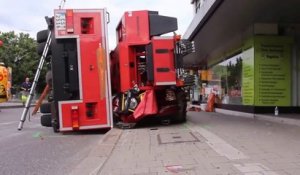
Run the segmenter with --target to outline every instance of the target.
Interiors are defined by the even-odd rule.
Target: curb
[[[0,106],[0,109],[4,109],[17,108],[22,108],[25,106],[21,105],[14,105],[10,106]]]
[[[24,108],[24,106],[22,105],[12,105],[8,106],[0,106],[0,109],[4,109],[17,108]],[[32,105],[29,106],[31,107],[36,106],[32,104]]]
[[[292,125],[300,127],[300,120],[298,119],[286,118],[275,116],[277,117],[273,116],[274,117],[270,116],[258,114],[255,114],[254,119],[262,120],[267,121],[283,124]]]
[[[292,125],[296,126],[300,126],[300,119],[296,119],[280,117],[276,116],[277,117],[261,114],[246,113],[242,112],[234,111],[229,110],[221,109],[216,108],[216,113],[218,113],[233,116],[238,117],[242,117],[259,120],[272,122],[282,124]]]
[[[120,137],[123,132],[123,130],[115,128],[112,128],[111,130],[107,132],[104,136],[93,149],[89,152],[88,156],[79,163],[70,174],[73,175],[84,175],[82,174],[91,175],[96,175],[100,173],[103,167],[109,158],[113,151],[120,138]]]

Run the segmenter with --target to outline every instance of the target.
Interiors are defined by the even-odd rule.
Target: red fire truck
[[[51,70],[50,74],[47,81],[51,88],[49,103],[41,105],[41,112],[50,114],[44,114],[41,118],[42,125],[47,126],[52,126],[55,131],[66,131],[105,128],[112,128],[111,91],[109,71],[107,29],[107,13],[105,9],[97,9],[93,10],[81,9],[60,9],[54,11],[54,17],[50,18],[45,18],[50,29],[41,31],[37,34],[38,47],[38,51],[41,56],[46,44],[47,37],[52,31],[52,39],[46,60]]]
[[[167,33],[174,32],[177,30],[177,19],[172,17],[164,16],[155,11],[134,11],[132,12],[125,12],[121,20],[116,29],[118,43],[116,49],[111,53],[112,77],[113,94],[117,94],[113,100],[113,109],[115,122],[124,125],[124,123],[135,123],[146,117],[160,117],[160,119],[166,121],[183,122],[186,118],[186,94],[183,88],[186,84],[182,70],[182,56],[192,51],[192,43],[181,40],[179,35],[174,34],[171,36],[160,36]]]
[[[53,127],[54,131],[67,131],[106,128],[113,127],[113,121],[121,126],[132,126],[144,118],[155,117],[176,122],[184,122],[186,117],[186,94],[183,88],[190,83],[191,78],[184,75],[182,67],[182,60],[183,56],[193,51],[193,43],[180,39],[179,35],[165,36],[160,36],[177,30],[177,18],[159,15],[157,11],[134,11],[125,13],[116,29],[118,43],[116,49],[109,54],[108,47],[107,28],[108,16],[105,9],[92,10],[82,9],[60,9],[54,11],[54,17],[46,19],[49,29],[37,33],[38,52],[42,55],[49,32],[52,32],[51,37],[52,41],[46,59],[50,68],[47,80],[51,90],[49,102],[41,106],[41,112],[45,114],[41,118],[42,125]]]

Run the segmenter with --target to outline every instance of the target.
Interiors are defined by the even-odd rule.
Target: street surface
[[[218,113],[198,112],[188,112],[188,123],[164,126],[160,125],[144,125],[133,129],[123,130],[115,128],[103,137],[104,133],[94,132],[84,132],[64,134],[53,133],[51,128],[40,127],[39,117],[32,117],[31,122],[26,121],[23,131],[16,131],[22,111],[22,107],[18,109],[3,109],[0,113],[0,174],[23,174],[34,175],[45,174],[62,175],[66,174],[79,175],[85,174],[114,175],[133,175],[137,174],[170,175],[174,174],[213,175],[300,175],[300,127],[286,124],[276,123],[268,121],[226,115]]]
[[[201,175],[300,175],[300,127],[296,126],[249,118],[231,116],[218,113],[198,112],[188,112],[188,123],[165,126],[154,126],[142,127],[131,130],[124,130],[114,129],[115,133],[111,136],[119,137],[118,141],[113,145],[114,147],[106,161],[95,170],[95,174],[102,175],[133,175],[137,174],[158,175],[172,175],[176,174]]]
[[[97,131],[79,132],[63,134],[59,133],[54,133],[51,128],[42,127],[40,124],[40,114],[31,117],[31,121],[26,121],[22,131],[17,130],[18,125],[23,109],[23,108],[8,109],[1,109],[0,116],[0,175],[48,175],[46,174],[57,175],[69,174],[72,170],[79,163],[88,155],[93,146],[97,144],[105,133],[104,131]]]

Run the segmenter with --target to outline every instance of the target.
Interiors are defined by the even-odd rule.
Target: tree
[[[228,80],[227,80],[229,88],[231,88],[240,89],[242,77],[242,59],[243,58],[239,57],[234,61],[236,63],[232,64],[230,60],[229,64],[227,65],[228,75]]]
[[[12,83],[13,87],[17,87],[18,90],[20,85],[25,79],[25,77],[29,77],[33,82],[34,77],[39,61],[39,57],[36,50],[37,49],[37,45],[36,41],[27,34],[23,33],[16,34],[12,31],[10,32],[0,32],[0,38],[3,42],[3,44],[0,48],[0,62],[4,62],[6,66],[12,67]],[[39,85],[37,88],[37,92],[41,92],[45,84],[43,78],[45,74],[45,71],[43,71],[40,78]]]

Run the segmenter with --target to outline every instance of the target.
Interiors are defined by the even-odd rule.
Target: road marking
[[[219,154],[226,157],[230,160],[248,159],[249,157],[242,152],[235,148],[231,145],[216,135],[209,131],[197,125],[197,126],[189,122],[188,121],[188,126],[192,131],[197,132],[203,136],[207,141],[206,142],[211,148]]]

